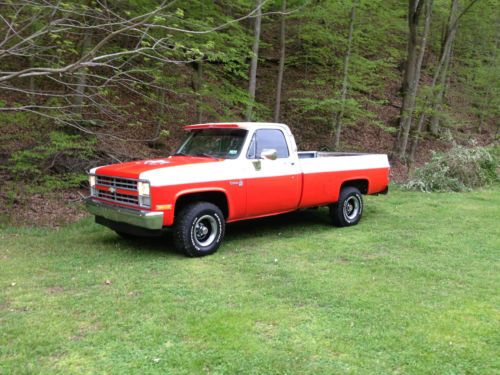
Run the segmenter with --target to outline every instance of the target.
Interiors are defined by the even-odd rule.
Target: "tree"
[[[211,17],[188,18],[186,14],[195,14],[200,1],[186,2],[182,8],[174,8],[175,2],[164,2],[159,5],[153,0],[134,2],[126,9],[107,2],[100,2],[92,7],[79,1],[57,2],[37,2],[17,0],[4,7],[9,15],[0,19],[0,61],[4,68],[0,73],[0,89],[4,92],[13,92],[33,98],[32,103],[1,105],[0,111],[29,112],[46,118],[56,123],[75,128],[87,134],[116,137],[103,130],[106,124],[132,123],[138,125],[143,124],[142,117],[130,96],[163,108],[165,93],[198,98],[198,119],[201,115],[200,85],[196,86],[195,92],[187,93],[181,82],[184,77],[180,74],[169,77],[171,85],[163,83],[166,64],[174,68],[199,63],[198,80],[201,81],[201,64],[205,61],[215,64],[223,64],[231,76],[239,79],[248,68],[243,56],[248,56],[246,33],[238,23],[255,16],[260,9],[252,9],[239,16],[229,17],[219,9],[228,6],[232,11],[241,12],[248,6],[233,3],[204,5],[204,9]],[[225,95],[230,96],[229,101],[235,102],[240,90],[227,79],[225,83]],[[123,93],[129,101],[125,106],[116,96]],[[154,128],[154,138],[158,133],[155,121]],[[213,69],[207,69],[207,74],[212,74]],[[246,99],[241,98],[241,103],[247,103]],[[134,115],[134,122],[129,115]]]
[[[418,122],[410,152],[410,163],[414,160],[419,141],[424,127],[429,110],[428,108],[434,101],[437,83],[440,78],[443,83],[443,86],[446,78],[447,64],[448,66],[451,55],[451,50],[459,20],[465,15],[478,0],[473,0],[457,15],[455,14],[458,4],[458,0],[452,0],[449,14],[447,31],[443,40],[440,57],[437,65],[435,69],[429,92],[424,98],[422,108],[419,117]],[[438,102],[442,97],[443,91],[438,91]]]
[[[351,55],[351,51],[353,40],[353,34],[355,17],[356,7],[358,4],[358,0],[354,0],[351,8],[349,26],[349,30],[347,46],[347,50],[344,56],[343,77],[342,82],[342,86],[340,98],[340,109],[335,113],[334,120],[335,136],[334,145],[334,149],[339,150],[341,132],[342,124],[342,119],[344,114],[346,98],[348,88],[349,70],[349,60]]]
[[[422,62],[430,19],[430,10],[427,14],[426,21],[426,26],[420,47],[420,53],[418,46],[418,25],[425,0],[409,0],[408,17],[408,29],[407,56],[402,85],[403,98],[401,108],[398,134],[396,140],[396,153],[401,160],[405,157],[412,119]],[[433,6],[427,5],[428,10]]]
[[[280,54],[278,74],[277,80],[276,95],[274,113],[274,122],[279,122],[280,117],[281,99],[283,80],[285,61],[286,35],[286,23],[285,16],[287,5],[286,0],[282,0],[281,14],[280,33]]]
[[[440,117],[441,119],[440,113],[442,110],[442,104],[444,96],[449,67],[451,59],[454,40],[456,35],[457,27],[453,26],[457,20],[459,1],[457,0],[452,0],[450,6],[449,19],[442,49],[442,56],[443,60],[442,67],[439,72],[438,85],[437,91],[434,96],[432,110],[432,115],[430,121],[430,130],[432,134],[437,135],[439,131]]]
[[[254,38],[252,50],[251,65],[250,69],[249,86],[249,99],[247,107],[246,120],[248,121],[252,121],[253,115],[253,110],[255,98],[256,86],[256,78],[258,61],[259,53],[259,48],[261,27],[262,11],[262,0],[256,0],[255,7],[256,5],[257,12],[254,25]]]

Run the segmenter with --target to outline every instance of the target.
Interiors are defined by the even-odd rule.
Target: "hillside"
[[[0,44],[0,152],[3,211],[23,212],[26,219],[34,209],[36,216],[43,216],[42,202],[80,199],[75,189],[85,189],[85,171],[96,165],[169,155],[184,137],[182,125],[201,122],[237,121],[249,118],[255,121],[272,121],[276,98],[282,31],[285,44],[284,67],[279,121],[288,124],[293,130],[300,149],[382,152],[390,154],[394,181],[405,181],[410,166],[420,165],[428,159],[432,151],[446,151],[453,143],[491,145],[498,141],[499,95],[498,24],[500,4],[497,0],[480,1],[437,0],[381,1],[315,2],[293,1],[196,1],[156,7],[153,1],[134,3],[127,9],[120,6],[69,1],[60,7],[54,4],[15,2],[0,9],[8,17],[0,27],[6,37]],[[422,54],[416,87],[404,86],[413,63],[409,44],[413,37],[416,42],[414,53]],[[262,22],[260,35],[256,40],[254,27],[259,16]],[[249,91],[249,81],[256,79],[255,101]],[[256,72],[250,68],[253,56],[258,57]],[[408,137],[408,148],[401,150],[401,138]],[[409,118],[413,121],[405,131],[403,118]],[[260,50],[251,52],[258,39]],[[422,130],[416,126],[424,118]],[[410,152],[415,143],[416,155]]]

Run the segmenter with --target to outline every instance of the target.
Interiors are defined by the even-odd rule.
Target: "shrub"
[[[458,145],[454,145],[447,153],[433,153],[431,160],[420,168],[417,168],[413,176],[410,180],[404,187],[409,190],[418,190],[426,192],[433,192],[455,191],[455,192],[466,191],[492,183],[498,179],[497,171],[498,165],[498,159],[493,150],[478,146],[466,147]]]
[[[95,138],[88,139],[78,135],[73,135],[58,131],[53,131],[37,146],[31,149],[25,149],[14,152],[11,156],[7,170],[16,182],[23,182],[23,186],[30,192],[44,192],[78,186],[82,182],[86,180],[85,167],[94,154]]]

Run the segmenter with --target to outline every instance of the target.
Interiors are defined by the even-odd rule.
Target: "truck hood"
[[[224,161],[224,159],[216,159],[205,157],[181,156],[169,156],[171,157],[137,161],[114,164],[96,168],[90,171],[92,173],[103,175],[126,178],[138,179],[142,173],[155,170],[183,166],[213,163],[218,163]]]

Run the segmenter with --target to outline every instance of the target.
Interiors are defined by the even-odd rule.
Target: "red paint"
[[[374,194],[383,191],[388,183],[388,168],[352,171],[329,172],[293,175],[275,177],[243,179],[243,186],[231,185],[230,180],[174,185],[159,187],[151,187],[152,212],[157,205],[172,204],[172,210],[164,210],[164,226],[173,226],[174,220],[175,204],[180,197],[187,194],[209,192],[222,192],[228,201],[229,213],[227,220],[229,222],[274,215],[312,206],[327,205],[337,201],[342,183],[352,180],[368,180],[368,194]],[[131,207],[129,205],[112,202],[121,207]],[[120,193],[135,194],[118,189]],[[106,188],[98,186],[99,189],[106,190]]]
[[[117,177],[138,179],[140,174],[147,171],[178,166],[203,163],[216,162],[222,161],[224,159],[215,159],[203,157],[185,156],[170,156],[172,157],[147,160],[127,162],[126,163],[114,164],[97,168],[95,174]]]
[[[188,125],[183,128],[186,130],[204,129],[215,128],[239,128],[240,126],[236,124],[224,124],[214,123],[212,124],[208,123],[206,124],[202,124]]]
[[[338,200],[341,183],[351,180],[365,179],[369,180],[368,194],[374,194],[383,191],[388,183],[388,168],[354,171],[331,172],[263,178],[243,179],[243,186],[231,185],[229,180],[157,187],[153,187],[151,194],[153,198],[152,207],[164,204],[173,204],[172,210],[164,210],[164,226],[171,226],[174,222],[175,203],[181,196],[186,194],[217,191],[225,194],[229,208],[228,222],[232,222],[247,219],[274,215],[299,209],[314,206],[331,204]]]
[[[133,196],[139,196],[138,191],[116,188],[116,192],[119,194],[121,194]],[[96,185],[96,189],[108,192],[110,187],[108,186],[106,186]]]
[[[247,179],[245,181],[245,186],[247,193],[247,207],[245,217],[253,217],[272,214],[279,212],[284,212],[297,209],[301,196],[301,174],[293,174],[293,175]]]
[[[355,180],[368,180],[368,194],[375,194],[384,190],[388,183],[388,168],[380,168],[378,169],[373,169],[350,171],[345,171],[303,174],[303,191],[300,206],[306,207],[330,204],[338,200],[341,186],[344,182]]]

